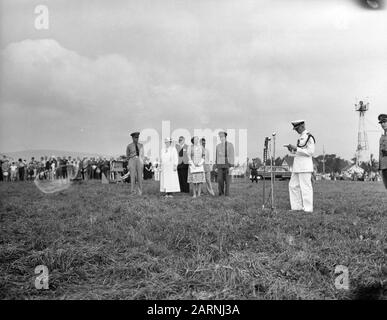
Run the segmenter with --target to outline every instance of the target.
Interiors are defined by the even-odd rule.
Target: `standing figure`
[[[302,210],[306,212],[313,212],[313,197],[312,174],[314,170],[313,163],[313,156],[315,149],[315,138],[305,129],[305,120],[292,121],[293,129],[300,135],[296,146],[290,144],[286,146],[294,158],[291,178],[289,184],[289,191],[291,210]]]
[[[89,166],[89,162],[87,157],[84,157],[81,164],[79,165],[83,168],[81,170],[82,174],[82,179],[84,180],[88,180],[89,176],[88,171]]]
[[[36,165],[34,157],[32,157],[30,162],[28,163],[27,168],[27,180],[28,180],[32,181],[34,178],[36,174]]]
[[[384,132],[380,139],[379,161],[379,169],[381,172],[382,179],[385,187],[387,190],[387,114],[380,114],[378,117],[379,122]]]
[[[212,187],[211,180],[211,171],[212,169],[210,165],[209,158],[209,153],[208,149],[205,148],[206,144],[206,142],[205,138],[202,138],[201,140],[201,144],[204,150],[205,156],[204,162],[204,166],[205,178],[206,186],[208,193],[214,196],[215,194]]]
[[[70,180],[70,178],[74,178],[74,174],[75,170],[74,167],[74,162],[71,156],[68,156],[67,159],[66,171],[66,175]]]
[[[18,178],[20,181],[24,181],[25,173],[25,164],[22,160],[21,157],[18,161]]]
[[[161,161],[160,166],[161,170],[160,175],[160,192],[165,193],[165,197],[172,197],[171,192],[180,192],[180,188],[177,170],[178,162],[178,156],[176,148],[172,144],[172,140],[173,139],[169,138],[165,140],[165,147],[162,148],[160,156]]]
[[[109,163],[110,179],[110,180],[114,181],[116,178],[116,172],[114,171],[115,163],[116,162],[114,158],[112,157],[111,156]]]
[[[144,170],[143,168],[144,176],[144,180],[152,179],[153,175],[152,167],[152,163],[149,160],[149,158],[145,157],[144,162]]]
[[[4,160],[0,159],[0,181],[3,181],[3,172],[1,168],[2,168],[2,165],[3,161]]]
[[[130,175],[131,187],[131,194],[135,194],[134,189],[137,179],[138,194],[142,196],[143,186],[143,177],[144,153],[144,149],[142,144],[138,142],[140,133],[139,132],[135,132],[131,134],[133,142],[128,145],[126,151],[126,156],[128,160],[128,167]]]
[[[96,173],[96,177],[99,181],[100,180],[102,179],[102,175],[103,163],[104,163],[102,158],[100,157],[98,157],[97,160],[97,167],[95,171]]]
[[[229,196],[230,180],[230,167],[234,167],[234,149],[233,144],[227,141],[227,131],[219,131],[219,137],[221,141],[216,147],[216,154],[215,167],[217,171],[218,192],[220,196],[222,195]]]
[[[253,161],[250,165],[249,167],[250,169],[251,182],[252,182],[256,181],[254,182],[258,183],[258,166],[256,160],[257,159],[253,159]]]
[[[159,160],[157,157],[153,165],[153,167],[154,177],[155,181],[160,181],[160,165]]]
[[[10,165],[9,161],[5,155],[4,154],[1,166],[1,168],[3,176],[3,181],[10,181]]]
[[[50,179],[51,181],[51,164],[52,158],[46,156],[45,159],[45,179]]]
[[[106,157],[103,158],[102,168],[101,179],[103,174],[107,180],[108,179],[109,179],[110,174],[109,170],[110,172],[110,164],[109,159],[108,161]]]
[[[204,148],[200,145],[198,136],[196,136],[191,139],[192,144],[189,147],[187,152],[189,167],[187,183],[192,183],[193,187],[193,198],[196,198],[196,196],[201,196],[201,187],[204,182],[205,184],[205,176],[204,167],[205,153]]]
[[[188,181],[188,171],[189,167],[188,158],[187,154],[188,148],[187,144],[185,144],[185,139],[182,135],[179,138],[179,144],[175,145],[178,153],[178,157],[179,162],[177,167],[178,173],[179,181],[181,192],[188,193],[190,192],[190,189]]]
[[[15,164],[14,160],[10,166],[11,180],[11,181],[15,181],[17,180],[17,176],[18,170],[17,172],[18,167],[16,163]]]
[[[245,179],[249,179],[250,173],[250,162],[248,157],[247,156],[246,162],[246,166],[244,174],[245,178]]]
[[[53,180],[56,178],[57,164],[57,158],[56,160],[55,156],[52,156],[50,163],[51,167],[50,172],[50,179]]]
[[[97,173],[95,173],[97,166],[97,162],[95,158],[96,157],[92,157],[89,164],[89,177],[90,179],[94,179],[96,178],[95,174]]]

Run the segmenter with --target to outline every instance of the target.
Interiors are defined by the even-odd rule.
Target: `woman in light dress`
[[[193,187],[193,198],[200,197],[201,195],[201,189],[202,185],[205,181],[204,163],[205,161],[205,152],[204,148],[200,145],[198,136],[194,136],[191,140],[192,144],[188,149],[187,152],[189,167],[188,178],[187,182],[192,183]]]
[[[165,146],[161,149],[160,160],[161,160],[160,165],[161,170],[160,179],[160,192],[164,192],[166,197],[172,197],[171,192],[180,192],[180,187],[179,183],[177,170],[178,160],[178,156],[177,151],[175,147],[172,143],[172,139],[170,138],[165,140]]]

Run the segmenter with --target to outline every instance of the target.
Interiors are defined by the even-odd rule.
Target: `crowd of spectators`
[[[127,160],[121,157],[108,159],[105,157],[87,157],[57,156],[43,156],[38,159],[32,157],[29,162],[25,159],[16,159],[3,155],[0,159],[0,181],[8,182],[21,181],[31,181],[35,179],[46,180],[62,179],[85,180],[95,180],[102,179],[102,173],[107,178],[115,179],[120,176],[124,176],[128,173],[127,166]],[[155,166],[147,159],[144,164],[144,179],[152,179],[158,168],[158,162]],[[115,167],[117,162],[121,163],[122,171],[117,171],[111,170]]]
[[[82,180],[95,180],[102,179],[102,173],[108,179],[116,181],[122,177],[124,182],[129,182],[128,161],[124,156],[107,158],[105,157],[83,157],[61,156],[42,156],[39,158],[32,157],[29,161],[21,158],[17,159],[3,155],[0,158],[0,181],[8,182],[23,181],[33,181],[34,179],[47,180],[63,179]],[[159,158],[152,163],[149,158],[145,157],[143,175],[144,180],[154,179],[158,182],[160,171]],[[216,181],[216,175],[211,161],[210,165],[211,181]],[[121,170],[115,170],[118,163]]]
[[[100,157],[84,157],[84,158],[68,156],[43,156],[38,159],[32,157],[29,161],[21,159],[16,160],[5,155],[4,154],[0,160],[1,171],[0,176],[0,181],[25,181],[37,179],[47,180],[60,179],[64,179],[68,178],[72,179],[79,178],[86,180],[91,179],[101,179],[102,173],[109,176],[109,172],[112,159],[108,159]]]

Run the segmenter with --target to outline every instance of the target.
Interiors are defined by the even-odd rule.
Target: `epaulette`
[[[303,143],[305,144],[301,146],[301,144],[300,146],[298,142],[297,146],[301,148],[302,148],[306,146],[310,139],[311,137],[313,140],[315,144],[316,142],[316,141],[314,137],[311,133],[308,132],[307,134],[308,136],[305,143]]]

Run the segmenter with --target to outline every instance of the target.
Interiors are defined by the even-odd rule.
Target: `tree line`
[[[352,158],[351,161],[343,159],[335,154],[324,154],[313,158],[315,165],[317,168],[317,172],[324,172],[324,161],[325,163],[325,173],[340,173],[347,167],[356,163],[356,158]],[[378,161],[371,153],[370,162],[362,162],[359,166],[367,172],[378,172]],[[274,161],[273,165],[278,166],[283,166],[284,160],[289,163],[289,155],[284,157],[277,157]],[[253,159],[259,166],[263,165],[262,159],[258,158]],[[270,159],[266,160],[266,165],[270,165]]]

